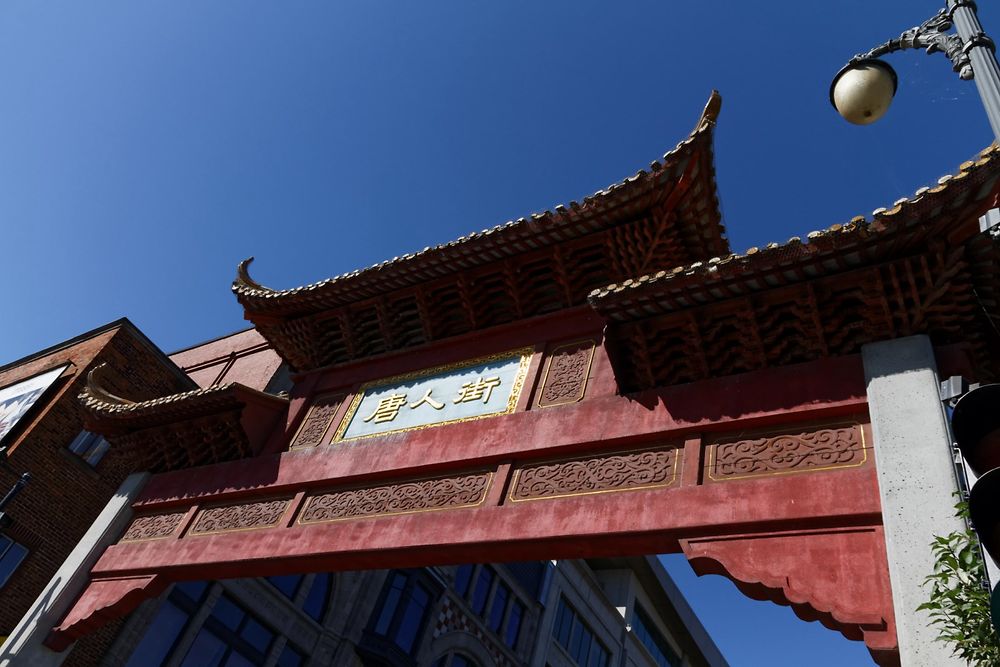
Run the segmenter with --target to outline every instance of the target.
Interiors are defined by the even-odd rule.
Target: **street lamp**
[[[9,516],[5,515],[3,511],[6,506],[27,486],[31,479],[30,473],[24,472],[7,493],[0,500],[0,530],[7,528],[12,521]],[[0,447],[0,467],[9,468],[7,460],[7,447]]]
[[[976,4],[971,0],[947,0],[947,6],[922,24],[903,32],[898,38],[890,40],[863,54],[856,55],[832,80],[829,99],[838,112],[851,123],[865,125],[878,120],[888,109],[897,88],[897,78],[893,68],[878,57],[896,51],[920,48],[928,53],[943,52],[951,61],[953,69],[964,80],[974,79],[996,139],[1000,139],[1000,69],[996,60],[994,43],[983,31],[976,13]],[[955,25],[956,33],[947,32]]]

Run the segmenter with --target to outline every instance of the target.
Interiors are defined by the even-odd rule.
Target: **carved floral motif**
[[[713,444],[710,451],[708,477],[713,480],[721,480],[843,467],[853,467],[863,464],[866,459],[863,431],[860,425],[854,424],[840,427],[824,428],[796,433],[777,434]]]
[[[331,492],[308,498],[298,520],[302,524],[436,510],[453,509],[478,505],[483,502],[493,474],[485,472],[466,476],[406,482],[359,489]]]
[[[291,445],[292,448],[312,447],[320,445],[334,418],[343,399],[343,395],[323,395],[314,400],[304,420]]]
[[[579,401],[583,398],[594,351],[593,341],[584,341],[558,347],[550,355],[538,402],[539,407],[546,407]]]
[[[271,527],[278,523],[286,510],[290,501],[286,499],[281,499],[204,509],[199,511],[189,535],[197,535],[239,530],[257,529]]]
[[[172,535],[179,525],[186,512],[173,513],[136,517],[123,536],[121,542],[139,541],[166,538]]]
[[[529,500],[614,491],[621,491],[670,486],[676,478],[677,451],[673,448],[662,448],[656,450],[624,453],[546,464],[525,466],[516,471],[509,497],[511,501]]]

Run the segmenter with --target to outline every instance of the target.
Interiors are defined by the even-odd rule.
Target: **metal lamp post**
[[[1000,141],[1000,68],[996,60],[994,42],[983,31],[976,13],[976,4],[971,0],[947,0],[946,7],[920,25],[905,31],[898,37],[854,57],[833,79],[830,90],[831,103],[847,121],[857,124],[868,124],[877,120],[885,113],[896,91],[897,77],[891,66],[878,57],[899,50],[921,48],[928,53],[941,52],[951,60],[953,69],[962,79],[975,81],[995,137]],[[957,29],[955,33],[948,32],[953,26]]]

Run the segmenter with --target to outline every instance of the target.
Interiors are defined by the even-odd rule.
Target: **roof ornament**
[[[134,402],[111,393],[102,387],[102,383],[107,377],[108,369],[106,363],[102,363],[95,367],[88,373],[86,386],[81,395],[81,399],[85,402],[92,401],[96,401],[113,405],[125,406],[134,404]]]
[[[237,276],[233,283],[232,287],[233,291],[253,290],[268,293],[275,293],[276,291],[262,285],[250,277],[248,270],[249,265],[254,261],[254,257],[252,256],[239,263],[237,270]]]
[[[700,130],[706,122],[715,124],[721,110],[722,98],[718,90],[713,89],[696,126],[694,132]]]

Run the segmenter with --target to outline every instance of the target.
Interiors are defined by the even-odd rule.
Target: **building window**
[[[286,643],[279,656],[275,667],[299,667],[304,663],[305,659],[304,654],[295,649],[291,645]]]
[[[27,548],[4,535],[0,533],[0,590],[5,586],[13,573],[17,569],[28,553]]]
[[[425,622],[431,597],[429,590],[417,580],[415,573],[393,571],[389,575],[380,606],[372,617],[377,619],[374,625],[373,631],[393,642],[406,653],[413,654],[416,644],[416,640]]]
[[[659,632],[651,618],[637,602],[633,614],[632,629],[636,636],[651,654],[658,667],[679,667],[681,660],[664,636]]]
[[[91,467],[96,467],[110,447],[110,443],[101,435],[84,430],[79,433],[69,446],[69,450],[76,454],[87,462]]]
[[[511,648],[515,647],[518,639],[521,625],[525,610],[524,605],[515,600],[512,604],[510,610],[506,629],[504,635],[504,641],[507,646]]]
[[[580,667],[608,667],[610,663],[610,652],[596,637],[593,632],[576,611],[561,597],[559,603],[553,633],[557,641]]]
[[[474,566],[470,564],[460,565],[456,570],[454,586],[455,591],[459,597],[465,598],[468,593]]]
[[[511,596],[511,591],[509,587],[502,582],[498,582],[494,594],[488,618],[487,617],[488,627],[494,632],[498,632],[502,626],[508,602]]]
[[[495,576],[493,572],[490,568],[484,566],[480,569],[476,580],[471,602],[472,609],[476,615],[482,615],[485,608],[491,587]]]
[[[332,575],[328,573],[317,573],[312,582],[308,593],[303,605],[303,610],[318,623],[322,623],[323,617],[331,596],[333,579]]]
[[[303,575],[285,575],[283,576],[276,576],[266,577],[267,581],[290,599],[294,600],[296,592],[303,578]]]
[[[164,664],[189,620],[196,612],[207,588],[207,582],[184,582],[175,585],[168,598],[161,605],[154,619],[147,627],[146,633],[134,650],[125,667],[152,667]]]
[[[509,648],[516,646],[526,607],[517,597],[512,589],[494,570],[487,566],[481,566],[477,572],[474,565],[461,565],[455,571],[454,589],[459,596],[468,601],[473,612],[484,619],[488,628],[499,636]]]
[[[211,613],[196,636],[180,667],[214,667],[223,665],[237,667],[263,665],[267,654],[275,635],[230,598],[223,596],[216,601]]]

